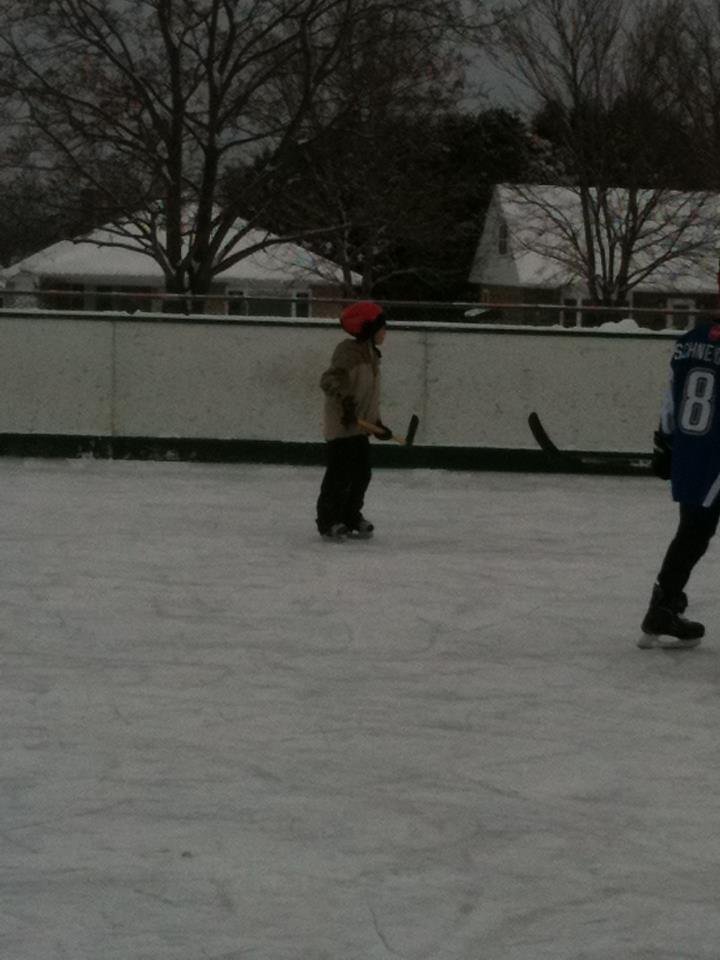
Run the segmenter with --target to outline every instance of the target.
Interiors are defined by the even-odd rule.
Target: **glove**
[[[357,420],[357,414],[355,400],[350,396],[346,396],[341,399],[342,414],[341,415],[341,423],[344,427],[348,428],[354,425]]]
[[[375,438],[381,441],[387,441],[392,439],[393,434],[391,429],[384,425],[381,421],[377,421],[376,425],[382,432],[374,434]]]
[[[654,443],[651,461],[651,468],[654,475],[661,479],[666,480],[670,479],[672,468],[672,448],[669,439],[660,430],[656,430],[653,436]]]

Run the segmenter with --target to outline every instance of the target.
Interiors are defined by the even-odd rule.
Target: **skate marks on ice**
[[[95,462],[0,461],[4,563],[0,591],[3,639],[0,718],[4,747],[0,948],[12,960],[251,957],[255,960],[381,959],[391,955],[420,960],[598,960],[715,957],[720,930],[713,890],[720,853],[714,823],[719,670],[715,640],[684,657],[646,655],[632,643],[654,569],[672,523],[664,491],[639,479],[377,471],[366,510],[377,526],[374,541],[334,551],[318,540],[311,513],[321,472],[296,468]],[[693,610],[712,620],[712,558],[692,585]]]

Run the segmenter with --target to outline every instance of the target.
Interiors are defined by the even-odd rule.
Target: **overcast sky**
[[[498,66],[490,55],[480,50],[475,50],[470,53],[470,61],[467,72],[467,94],[463,105],[470,109],[488,109],[494,107],[501,107],[525,114],[532,112],[528,99],[528,93],[519,80],[515,79]]]

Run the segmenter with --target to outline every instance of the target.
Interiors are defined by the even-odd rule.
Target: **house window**
[[[508,252],[509,246],[509,231],[507,223],[503,222],[499,224],[498,233],[498,253],[505,256]]]
[[[563,308],[560,317],[561,323],[563,327],[574,327],[578,326],[581,320],[581,314],[577,308],[577,300],[573,298],[568,298],[563,300]]]
[[[298,318],[306,318],[310,317],[310,297],[309,293],[303,293],[299,292],[295,294],[294,301],[294,316]]]
[[[126,287],[122,286],[117,287],[99,286],[96,292],[96,310],[101,311],[110,311],[134,313],[138,311],[149,312],[153,311],[152,291],[145,288]]]
[[[670,298],[667,302],[667,308],[673,312],[667,313],[667,327],[677,330],[686,330],[690,328],[695,321],[695,313],[696,305],[694,300],[690,298]]]
[[[243,291],[230,289],[228,293],[228,314],[238,316],[259,316],[304,318],[310,316],[310,294],[303,292],[292,293],[285,297],[278,297],[247,294]]]
[[[40,288],[43,292],[40,299],[41,308],[55,310],[83,310],[85,306],[84,285],[67,283],[51,280],[41,281]]]
[[[244,316],[248,314],[247,304],[243,290],[229,290],[228,293],[227,311],[229,315]]]
[[[250,316],[292,317],[292,303],[289,299],[268,297],[252,297],[248,299],[248,312]]]

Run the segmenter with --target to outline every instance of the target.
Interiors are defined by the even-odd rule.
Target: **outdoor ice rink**
[[[0,957],[4,960],[717,960],[720,956],[720,543],[712,547],[690,583],[691,613],[709,625],[704,645],[692,652],[641,651],[634,645],[653,579],[676,519],[665,483],[649,478],[376,470],[365,510],[379,530],[372,542],[337,545],[320,542],[312,524],[321,468],[249,465],[0,459],[2,817],[0,827]]]

